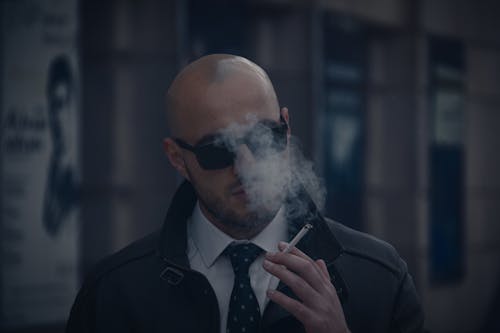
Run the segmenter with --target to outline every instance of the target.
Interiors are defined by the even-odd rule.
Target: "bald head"
[[[276,117],[279,113],[279,108],[277,98],[272,84],[264,70],[254,63],[242,57],[224,54],[213,54],[201,58],[188,65],[177,75],[167,92],[167,107],[168,125],[172,136],[194,138],[193,127],[200,129],[200,125],[208,125],[213,124],[214,128],[230,120],[237,121],[245,112],[250,113],[258,112],[262,108],[271,108],[276,110]]]

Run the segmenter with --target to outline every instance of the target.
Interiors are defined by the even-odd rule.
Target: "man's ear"
[[[184,159],[180,150],[180,149],[173,139],[169,138],[165,138],[163,141],[163,148],[171,164],[182,176],[188,180],[190,180],[188,174]]]
[[[289,117],[288,108],[286,107],[282,107],[280,113],[281,111],[281,114],[285,120],[288,126],[288,136],[292,135],[291,134],[291,129]]]

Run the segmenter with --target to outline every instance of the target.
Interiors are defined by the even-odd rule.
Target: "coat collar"
[[[197,199],[194,189],[188,181],[184,181],[177,190],[173,197],[164,222],[158,246],[159,255],[165,260],[183,268],[189,268],[189,261],[187,255],[187,220],[191,215]]]

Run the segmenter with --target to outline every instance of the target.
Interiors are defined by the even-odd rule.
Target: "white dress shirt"
[[[221,254],[230,243],[253,243],[265,251],[249,266],[249,274],[251,285],[257,298],[262,315],[269,300],[266,295],[267,288],[276,289],[279,281],[275,279],[271,280],[271,276],[262,266],[265,252],[278,252],[278,242],[287,240],[287,228],[282,206],[273,220],[256,236],[250,240],[235,240],[212,224],[203,214],[197,202],[187,227],[188,243],[187,252],[191,268],[205,275],[214,290],[218,302],[220,313],[220,332],[224,333],[226,329],[227,317],[229,309],[229,303],[234,281],[234,272],[229,258]]]

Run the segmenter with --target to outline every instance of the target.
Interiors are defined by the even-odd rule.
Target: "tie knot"
[[[225,254],[230,258],[235,274],[248,274],[249,267],[252,263],[263,251],[261,248],[254,244],[249,243],[247,244],[239,244],[235,245],[233,244],[228,246],[225,251]]]

